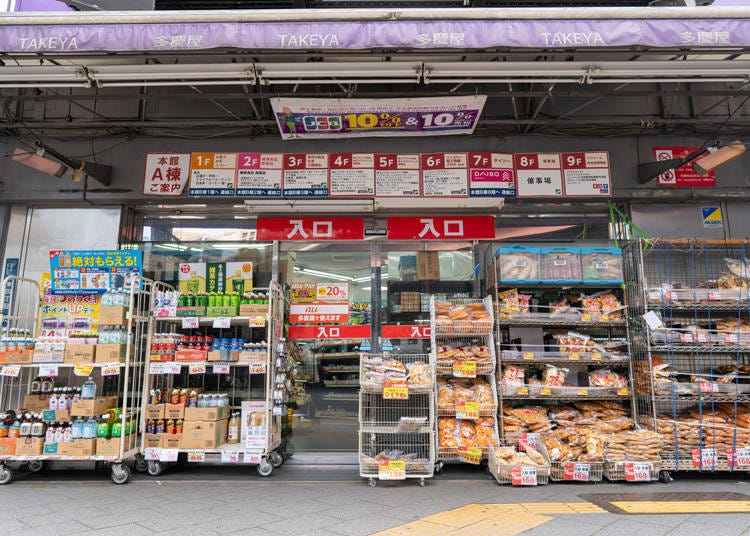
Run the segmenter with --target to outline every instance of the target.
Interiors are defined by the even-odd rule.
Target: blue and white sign
[[[108,288],[121,288],[129,285],[133,277],[142,275],[142,252],[138,250],[107,250],[67,251],[58,250],[50,252],[51,286],[51,294],[57,295],[105,294]]]
[[[703,227],[712,227],[723,228],[723,218],[722,214],[721,207],[717,206],[713,206],[709,207],[701,207],[701,211],[703,223]]]
[[[371,349],[370,341],[367,339],[363,339],[359,346],[359,351],[364,352],[369,352]]]

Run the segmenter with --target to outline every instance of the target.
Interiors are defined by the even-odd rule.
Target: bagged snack
[[[576,248],[543,248],[541,251],[541,269],[542,281],[554,283],[559,282],[579,282],[582,280],[580,255],[580,249]]]
[[[523,367],[508,365],[503,367],[502,371],[501,384],[504,388],[509,387],[521,387],[524,383],[525,370]]]
[[[544,385],[549,386],[563,386],[565,381],[566,376],[570,369],[563,368],[559,368],[555,366],[551,365],[547,365],[543,373],[543,381]]]

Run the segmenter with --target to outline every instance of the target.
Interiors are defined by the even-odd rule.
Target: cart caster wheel
[[[150,476],[156,477],[161,475],[163,471],[163,467],[162,463],[158,461],[151,460],[147,462],[147,471]]]
[[[257,467],[257,471],[259,475],[263,477],[267,477],[271,475],[273,471],[274,466],[269,462],[267,458],[263,457]]]
[[[371,478],[369,480],[369,486],[375,488],[377,484],[377,481],[375,479]]]
[[[44,462],[40,460],[34,460],[29,462],[28,461],[27,470],[32,473],[37,473],[43,470],[44,468]]]
[[[14,476],[14,470],[9,467],[4,465],[0,469],[0,485],[8,484],[13,480]]]
[[[424,479],[420,479],[420,482],[419,483],[420,487],[425,487],[426,485],[426,483]]]
[[[438,462],[435,466],[435,473],[439,475],[444,473],[444,462]]]
[[[669,471],[663,470],[665,471],[660,471],[660,479],[662,483],[669,483],[673,481],[673,479]]]
[[[138,454],[135,458],[134,467],[135,471],[142,473],[147,472],[148,468],[148,464],[143,455]]]
[[[284,462],[284,458],[283,454],[277,451],[275,451],[269,454],[269,460],[273,468],[278,468],[282,466]]]
[[[126,465],[120,464],[116,464],[112,466],[111,473],[111,478],[114,483],[119,485],[127,483],[131,475],[129,467]]]

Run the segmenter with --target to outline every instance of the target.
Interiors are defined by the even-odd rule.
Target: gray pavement
[[[48,535],[82,534],[113,535],[170,534],[179,536],[225,534],[296,536],[365,536],[428,516],[470,504],[521,503],[574,503],[584,501],[578,495],[624,493],[732,492],[750,495],[750,483],[738,477],[682,477],[669,484],[554,484],[532,488],[500,487],[485,473],[449,468],[447,473],[432,480],[422,489],[416,482],[382,483],[373,488],[357,477],[356,467],[311,467],[285,466],[266,479],[258,477],[252,467],[177,467],[156,479],[139,474],[127,485],[115,486],[109,481],[107,471],[48,471],[38,474],[19,474],[16,481],[0,489],[3,507],[2,528],[14,535]],[[750,514],[619,515],[611,513],[551,514],[548,521],[522,534],[561,536],[649,535],[709,536],[750,535]],[[519,534],[498,529],[493,534]],[[401,528],[396,534],[417,534]]]

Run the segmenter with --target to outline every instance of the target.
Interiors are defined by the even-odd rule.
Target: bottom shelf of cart
[[[396,480],[433,478],[434,474],[435,463],[426,459],[421,461],[408,461],[404,463],[404,473],[388,471],[385,467],[381,472],[381,466],[377,463],[371,463],[360,461],[359,466],[359,471],[360,477],[385,481]]]
[[[732,466],[726,457],[720,457],[715,460],[707,460],[702,464],[696,463],[691,456],[687,458],[662,457],[660,464],[661,470],[670,471],[689,471],[706,473],[717,472],[741,472],[745,473],[750,472],[750,465],[738,465]]]
[[[280,440],[262,448],[246,448],[239,444],[226,444],[221,447],[201,449],[173,448],[175,449],[161,448],[145,448],[143,454],[146,461],[176,462],[180,454],[186,454],[188,462],[203,462],[233,464],[237,463],[258,464],[261,459],[277,449],[280,445]]]
[[[112,462],[117,463],[133,457],[139,453],[139,449],[132,449],[124,452],[123,457],[115,456],[102,456],[98,455],[88,456],[75,456],[52,454],[30,455],[0,455],[0,462],[35,461],[78,461],[82,462],[99,461]]]
[[[645,482],[658,480],[660,475],[661,465],[659,461],[648,461],[622,460],[620,461],[606,461],[604,464],[604,477],[611,481]]]
[[[552,481],[571,482],[599,482],[603,480],[604,466],[604,462],[580,462],[568,461],[566,462],[550,462],[551,470],[550,477]]]

